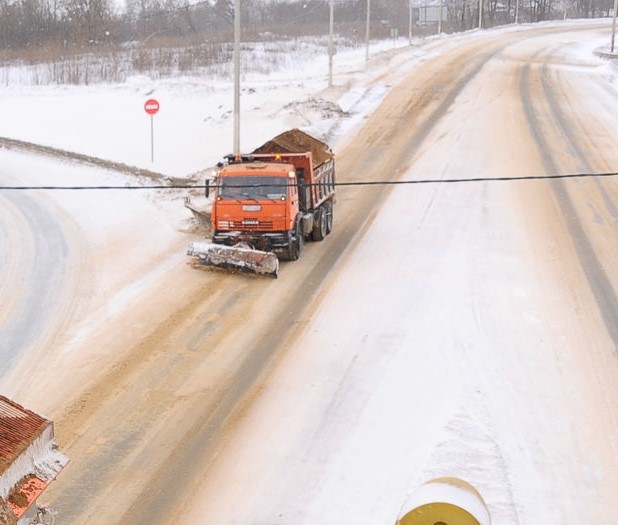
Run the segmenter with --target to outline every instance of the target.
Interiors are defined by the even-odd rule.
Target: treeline
[[[190,3],[186,0],[127,0],[125,5],[119,6],[112,0],[0,0],[0,49],[7,50],[78,48],[107,45],[114,46],[130,42],[187,43],[229,41],[233,28],[233,0],[211,0]],[[328,28],[329,0],[240,0],[244,39],[325,34]],[[565,11],[570,18],[608,16],[614,0],[521,0],[518,11],[520,22],[532,22],[563,17]],[[371,0],[372,36],[376,38],[392,35],[395,29],[402,36],[408,33],[409,5],[407,0]],[[366,0],[335,0],[336,32],[348,38],[364,38]],[[478,0],[444,0],[443,31],[458,31],[475,27],[478,22]],[[483,0],[483,23],[485,27],[514,21],[516,0]],[[440,0],[414,0],[413,17],[417,34],[429,30],[418,25],[424,5],[437,6]]]

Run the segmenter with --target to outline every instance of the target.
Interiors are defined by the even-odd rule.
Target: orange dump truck
[[[212,243],[194,243],[189,251],[202,265],[232,268],[258,273],[277,274],[278,259],[295,260],[300,257],[304,241],[321,241],[331,232],[333,223],[333,206],[335,194],[335,174],[334,155],[326,144],[295,128],[279,135],[247,155],[236,158],[228,155],[226,163],[220,165],[213,184],[212,227]]]

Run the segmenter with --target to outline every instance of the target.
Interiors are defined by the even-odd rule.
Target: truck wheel
[[[314,221],[312,232],[312,241],[322,241],[327,234],[326,229],[326,215],[325,211],[323,207],[319,207],[315,212]]]
[[[325,227],[326,235],[330,234],[332,230],[333,224],[333,205],[331,201],[327,201],[324,205],[325,209]]]
[[[296,227],[294,236],[295,238],[290,244],[288,248],[288,259],[291,261],[299,260],[303,245],[303,237],[299,222]]]

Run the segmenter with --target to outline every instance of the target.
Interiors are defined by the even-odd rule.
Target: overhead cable
[[[324,185],[341,187],[354,186],[389,186],[400,185],[441,184],[524,181],[570,179],[581,178],[597,178],[618,176],[618,172],[607,172],[603,173],[583,173],[523,176],[481,177],[446,179],[387,180],[367,181],[358,181],[304,184],[308,187]],[[30,190],[133,190],[174,189],[214,189],[219,186],[212,184],[174,184],[164,185],[160,184],[152,185],[93,185],[89,186],[81,185],[62,186],[58,185],[24,185],[0,186],[0,191],[17,190],[25,191]],[[246,188],[259,187],[259,184],[241,185],[231,184],[235,188]],[[275,185],[280,188],[286,185]],[[271,187],[272,183],[264,185]]]

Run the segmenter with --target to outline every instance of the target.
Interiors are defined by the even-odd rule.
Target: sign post
[[[150,115],[151,123],[151,162],[154,162],[154,115],[158,112],[160,107],[159,102],[155,99],[150,99],[145,102],[144,107],[146,113]]]

